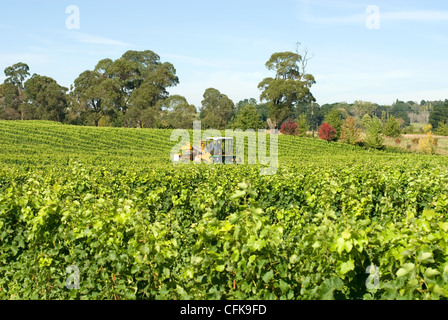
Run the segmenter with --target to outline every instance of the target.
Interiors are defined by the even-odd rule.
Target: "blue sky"
[[[171,62],[175,67],[181,84],[169,90],[171,94],[181,94],[198,107],[207,88],[213,87],[228,95],[234,102],[251,97],[259,99],[258,82],[273,74],[264,67],[273,52],[295,51],[297,41],[309,52],[308,72],[314,75],[317,83],[313,86],[312,91],[319,104],[344,101],[364,100],[390,105],[396,100],[435,100],[448,98],[448,1],[382,0],[357,1],[347,0],[219,0],[168,0],[163,1],[121,0],[53,0],[39,1],[33,0],[11,1],[0,0],[0,70],[20,61],[29,64],[31,72],[52,77],[62,85],[69,87],[80,73],[95,66],[98,61],[105,58],[117,59],[128,50],[151,50],[160,55],[162,61]],[[72,4],[79,9],[79,29],[70,30],[66,26],[67,15],[66,8]],[[367,28],[366,21],[379,21],[379,29]],[[369,5],[375,6],[379,15],[372,16],[373,11],[366,11]],[[4,81],[4,74],[0,73],[0,82]]]

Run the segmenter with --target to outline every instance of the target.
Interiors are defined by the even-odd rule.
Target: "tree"
[[[19,96],[21,96],[24,88],[24,83],[26,78],[30,75],[29,71],[29,67],[27,64],[23,63],[19,62],[21,63],[14,64],[13,66],[7,67],[4,71],[5,74],[7,78],[6,77],[5,83],[10,83],[15,86],[18,90]]]
[[[372,116],[376,113],[378,106],[378,105],[371,102],[366,101],[362,101],[356,100],[353,104],[352,108],[354,115],[360,119],[362,119],[366,113],[371,116]]]
[[[424,126],[420,129],[426,134],[431,131],[433,130],[433,126],[430,124],[428,124]]]
[[[126,52],[118,60],[104,59],[99,61],[94,70],[82,73],[75,82],[75,91],[81,104],[84,103],[91,114],[96,126],[101,117],[107,114],[113,118],[115,123],[122,120],[124,126],[142,127],[142,116],[147,120],[154,116],[153,109],[158,101],[166,99],[169,95],[167,88],[177,85],[179,81],[173,65],[167,62],[162,63],[159,56],[150,50],[142,51],[131,51]]]
[[[261,101],[266,101],[269,109],[269,117],[275,126],[277,126],[294,113],[294,108],[301,103],[310,103],[316,101],[310,91],[311,86],[315,83],[314,77],[310,74],[306,74],[306,67],[308,59],[306,54],[303,56],[298,53],[288,52],[279,52],[272,55],[266,65],[267,69],[275,71],[275,78],[266,78],[257,86],[262,92],[260,98]]]
[[[25,82],[25,94],[30,105],[36,110],[37,118],[39,120],[48,120],[61,122],[64,120],[67,109],[67,102],[66,93],[68,89],[59,85],[55,80],[49,77],[48,77],[35,74]]]
[[[299,135],[297,122],[296,122],[291,119],[286,120],[281,126],[281,128],[280,132],[285,135]]]
[[[410,118],[408,114],[409,113],[413,111],[412,106],[409,102],[402,102],[404,101],[397,100],[392,106],[390,113],[392,115],[396,118],[400,118],[404,120],[405,122],[405,126],[409,126],[410,124]]]
[[[203,96],[202,106],[200,110],[202,123],[205,128],[211,128],[220,130],[225,129],[227,124],[231,119],[234,112],[234,103],[229,99],[227,95],[220,93],[219,90],[212,88],[207,88]]]
[[[343,121],[341,115],[341,114],[338,109],[332,109],[325,117],[324,121],[336,130],[336,134],[335,138],[337,139],[340,137]]]
[[[341,129],[341,135],[340,139],[345,142],[349,144],[355,145],[361,141],[361,130],[357,127],[356,120],[352,117],[348,116],[346,120]]]
[[[230,128],[235,129],[240,129],[244,131],[250,129],[258,130],[259,129],[264,129],[265,125],[261,118],[261,116],[257,109],[255,105],[250,103],[240,107],[240,110],[231,122],[230,124]]]
[[[23,108],[20,108],[26,99],[24,95],[24,82],[30,76],[29,70],[29,66],[24,63],[20,62],[18,63],[6,68],[4,72],[7,78],[5,79],[4,84],[3,92],[0,92],[0,99],[5,108],[3,113],[5,118],[14,119],[19,119],[24,120],[25,117]],[[21,116],[17,117],[18,113]]]
[[[257,106],[257,102],[256,99],[252,98],[248,99],[245,99],[238,102],[235,106],[234,115],[237,116],[246,105],[250,105]]]
[[[434,105],[432,112],[430,114],[429,118],[429,122],[433,127],[436,130],[441,122],[447,122],[448,120],[448,99],[443,103],[442,103]]]
[[[448,122],[439,122],[438,127],[436,133],[436,134],[446,136],[448,136]]]
[[[305,114],[301,114],[297,120],[297,127],[300,136],[305,137],[307,134],[307,132],[310,128],[310,126],[307,120],[307,118]]]
[[[329,124],[324,122],[319,128],[318,130],[319,136],[322,140],[329,141],[331,141],[335,140],[337,132],[337,131],[334,127]]]
[[[158,106],[162,113],[162,120],[163,126],[170,128],[179,129],[193,129],[193,123],[197,118],[198,114],[195,106],[188,103],[185,97],[178,95],[173,95],[166,99],[158,102]]]
[[[136,87],[131,95],[128,105],[135,109],[139,109],[142,114],[149,115],[150,110],[153,108],[157,108],[156,104],[168,98],[169,94],[167,88],[177,85],[180,81],[176,75],[176,71],[173,65],[167,62],[161,64],[159,56],[150,51],[139,52],[133,51],[128,51],[123,57],[138,63],[138,73],[142,77],[135,81]],[[135,121],[138,127],[141,120],[137,118]],[[145,96],[145,100],[141,98]]]
[[[21,119],[21,115],[19,111],[19,107],[23,101],[20,100],[17,88],[11,83],[6,82],[0,85],[0,119],[11,120],[16,120]]]
[[[378,117],[374,116],[372,118],[366,113],[362,120],[362,123],[365,128],[365,135],[364,142],[366,146],[371,148],[378,149],[384,149],[384,140],[381,135],[382,131],[382,122]]]
[[[93,71],[85,71],[74,81],[75,87],[74,93],[75,97],[74,98],[81,107],[82,113],[92,120],[95,126],[98,126],[99,120],[105,115],[113,113],[115,104],[119,103],[120,97],[120,88],[117,82],[102,71],[102,66],[105,60],[101,60]]]
[[[387,120],[385,124],[383,129],[383,133],[385,136],[390,137],[396,138],[400,136],[401,134],[400,125],[396,120],[394,116],[390,116]]]
[[[167,96],[163,95],[157,86],[149,82],[144,82],[141,86],[134,90],[131,97],[131,102],[127,110],[127,113],[123,113],[125,121],[128,126],[140,128],[145,127],[151,128],[157,126],[161,119],[161,107],[160,102],[167,98]]]

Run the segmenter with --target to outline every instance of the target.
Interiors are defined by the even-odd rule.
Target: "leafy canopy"
[[[310,74],[306,74],[305,66],[306,62],[300,54],[291,52],[281,52],[273,54],[266,64],[267,69],[275,71],[275,78],[269,77],[260,82],[258,88],[263,91],[260,96],[260,101],[267,100],[269,111],[269,118],[273,121],[274,125],[280,124],[294,112],[294,108],[300,103],[316,101],[311,93],[310,88],[315,82],[314,77]]]

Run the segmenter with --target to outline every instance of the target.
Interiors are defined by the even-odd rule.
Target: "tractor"
[[[201,141],[201,147],[196,146],[189,143],[182,147],[179,153],[179,161],[190,161],[210,163],[221,164],[227,164],[236,162],[236,157],[232,155],[226,155],[226,148],[230,148],[231,151],[230,154],[233,154],[233,145],[234,137],[209,137]]]

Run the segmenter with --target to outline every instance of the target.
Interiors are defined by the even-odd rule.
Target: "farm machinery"
[[[184,162],[192,161],[199,162],[210,163],[223,164],[236,163],[236,158],[233,154],[233,145],[234,137],[209,137],[200,141],[200,147],[196,145],[192,145],[188,143],[182,147],[179,153],[179,161]],[[231,155],[227,155],[226,148],[232,151],[228,152]]]

